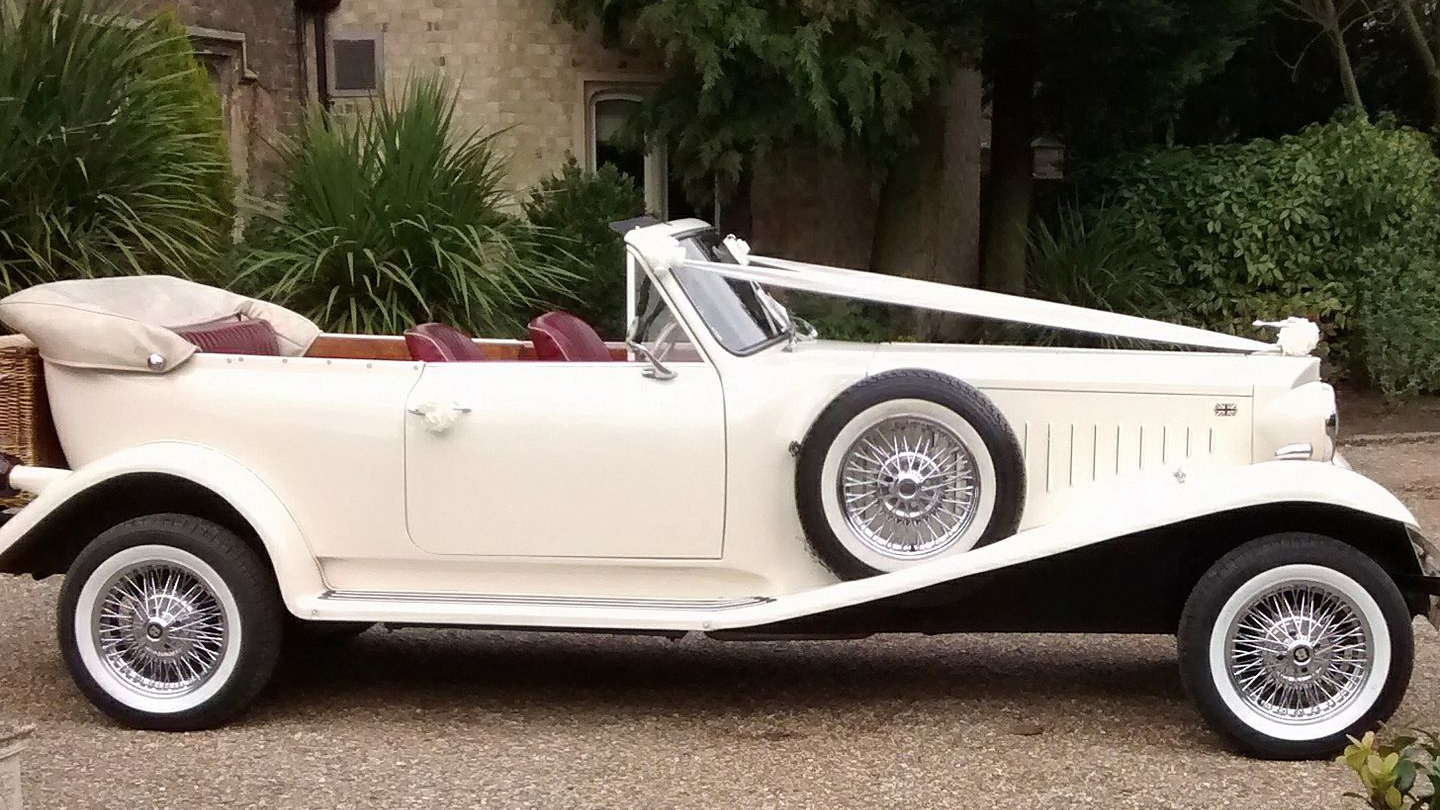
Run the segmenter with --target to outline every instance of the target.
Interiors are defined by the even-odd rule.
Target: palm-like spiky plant
[[[247,248],[241,252],[239,283],[259,296],[295,307],[332,331],[396,333],[419,321],[441,320],[484,334],[513,333],[522,326],[527,308],[556,291],[571,276],[542,256],[554,237],[506,213],[505,164],[494,147],[495,134],[461,133],[454,118],[454,96],[440,79],[428,78],[411,82],[395,101],[380,100],[369,112],[347,120],[311,116],[297,140],[281,148],[285,195],[280,205],[258,213]]]
[[[136,21],[99,0],[0,0],[0,287],[5,291],[60,278],[154,272],[188,275],[208,267],[229,234],[230,172],[219,133],[219,108],[207,85],[196,81],[197,66],[183,29],[159,18]]]

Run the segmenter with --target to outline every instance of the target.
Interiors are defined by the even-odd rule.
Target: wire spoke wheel
[[[1228,630],[1226,646],[1230,680],[1245,702],[1262,715],[1282,723],[1312,723],[1343,711],[1357,696],[1371,671],[1374,630],[1356,605],[1346,595],[1317,582],[1291,582],[1269,588],[1237,613]]]
[[[894,369],[869,376],[839,394],[816,418],[800,447],[795,471],[796,502],[802,527],[818,559],[842,579],[858,579],[923,564],[1003,540],[1017,532],[1024,506],[1026,477],[1022,449],[1005,416],[984,394],[956,378],[921,369]]]
[[[923,416],[908,414],[885,418],[862,432],[845,452],[840,464],[838,497],[847,523],[860,539],[879,553],[898,558],[924,557],[947,548],[963,534],[974,519],[981,486],[974,456],[955,432],[939,422]]]
[[[132,728],[182,732],[216,727],[249,705],[269,681],[280,655],[286,613],[273,572],[258,550],[228,528],[194,516],[174,512],[141,515],[114,525],[94,538],[78,555],[67,572],[58,603],[57,629],[64,661],[76,685],[103,713]]]
[[[105,666],[117,679],[138,692],[152,697],[178,697],[197,690],[214,675],[225,652],[230,633],[227,618],[217,595],[200,575],[176,561],[141,561],[117,571],[103,584],[90,621],[94,644]]]

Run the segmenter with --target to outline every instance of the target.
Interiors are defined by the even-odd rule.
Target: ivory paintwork
[[[1218,511],[1278,501],[1326,503],[1413,525],[1409,512],[1382,487],[1329,461],[1334,448],[1323,424],[1334,408],[1333,390],[1319,380],[1318,360],[1266,351],[1173,352],[803,341],[736,357],[716,342],[674,277],[632,252],[632,267],[650,276],[688,333],[695,360],[671,364],[678,376],[669,382],[646,377],[646,362],[425,364],[404,360],[250,357],[201,354],[164,376],[47,365],[46,378],[58,431],[74,473],[22,470],[15,480],[36,482],[39,497],[0,529],[1,553],[57,506],[112,476],[152,470],[190,478],[230,501],[257,529],[276,568],[287,606],[301,617],[342,620],[679,630],[747,627],[877,599]],[[928,368],[967,380],[993,399],[1022,441],[1028,488],[1021,531],[1009,540],[868,579],[841,583],[815,559],[795,514],[793,451],[820,412],[841,391],[869,375],[895,368]],[[1311,442],[1316,461],[1271,461],[1276,448]],[[410,412],[437,403],[454,411],[443,430]],[[674,600],[713,600],[675,608]]]

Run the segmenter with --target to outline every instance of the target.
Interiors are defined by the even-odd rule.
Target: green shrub
[[[432,78],[411,82],[396,101],[380,100],[372,110],[351,120],[310,117],[298,139],[282,147],[282,203],[259,211],[238,260],[237,284],[253,294],[293,307],[332,331],[397,333],[420,321],[444,321],[479,334],[519,334],[531,309],[572,277],[545,257],[550,249],[547,235],[506,212],[505,164],[494,148],[494,134],[460,133],[454,120],[454,97],[442,81]]]
[[[1440,164],[1424,134],[1387,124],[1373,125],[1360,118],[1346,117],[1280,140],[1184,149],[1153,149],[1126,156],[1098,168],[1082,185],[1119,216],[1118,227],[1133,232],[1151,255],[1171,311],[1188,323],[1258,337],[1250,322],[1301,314],[1321,322],[1335,361],[1345,367],[1352,359],[1364,325],[1354,322],[1360,296],[1375,274],[1394,275],[1403,267],[1428,267],[1436,255],[1436,226],[1440,221]],[[1364,357],[1399,364],[1394,370],[1367,368],[1376,379],[1420,379],[1420,369],[1403,370],[1407,355],[1380,333]],[[1440,387],[1440,377],[1431,376],[1420,387]]]
[[[201,153],[224,163],[223,169],[208,173],[201,181],[201,190],[214,204],[214,211],[207,210],[202,213],[213,218],[211,225],[222,234],[228,233],[234,222],[236,182],[228,160],[228,146],[221,113],[221,100],[205,69],[199,64],[185,28],[172,11],[164,10],[156,17],[156,26],[162,37],[153,57],[147,64],[147,71],[152,77],[174,83],[179,115],[175,123],[176,137],[191,142]]]
[[[584,171],[572,155],[558,173],[539,181],[522,206],[530,224],[547,229],[564,240],[551,248],[548,258],[573,273],[576,279],[568,287],[568,293],[543,302],[550,308],[565,309],[586,320],[606,339],[625,338],[625,249],[622,237],[609,227],[609,223],[645,214],[644,196],[633,179],[608,163],[595,172]]]
[[[1052,222],[1039,222],[1030,235],[1027,285],[1030,295],[1067,304],[1163,319],[1176,318],[1165,290],[1165,280],[1149,244],[1131,228],[1123,212],[1100,205],[1087,213],[1072,205],[1062,205]]]
[[[1350,769],[1360,781],[1363,793],[1347,792],[1346,797],[1362,800],[1370,810],[1440,810],[1440,735],[1422,731],[1398,736],[1382,744],[1378,744],[1374,732],[1367,732],[1362,739],[1353,741],[1336,760]]]
[[[219,107],[198,68],[183,30],[171,19],[133,20],[98,0],[29,0],[23,3],[0,2],[0,287],[5,291],[61,278],[156,272],[191,275],[208,269],[229,239],[230,171],[219,129]]]

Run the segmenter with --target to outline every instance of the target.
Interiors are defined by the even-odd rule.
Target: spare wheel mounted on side
[[[1025,475],[1021,446],[1003,415],[990,399],[969,384],[944,374],[918,369],[897,369],[868,377],[838,395],[815,421],[802,444],[796,475],[797,506],[802,525],[818,557],[841,578],[857,579],[972,549],[1012,535],[1018,528],[1025,497]]]

